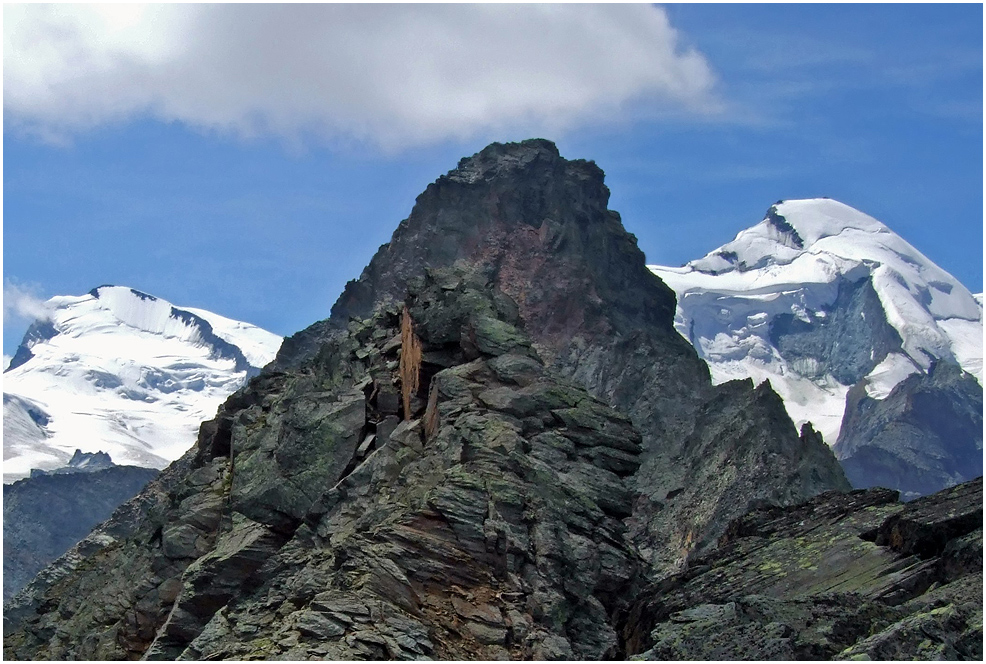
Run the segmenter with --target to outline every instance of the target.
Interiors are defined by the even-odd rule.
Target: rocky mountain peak
[[[982,305],[964,286],[877,219],[838,201],[821,198],[780,201],[771,206],[762,221],[738,233],[732,241],[681,268],[651,266],[679,295],[675,328],[692,342],[709,365],[716,384],[748,375],[758,381],[769,378],[796,424],[810,421],[834,449],[856,487],[889,486],[910,499],[981,475],[982,390]],[[968,373],[961,384],[932,377],[935,363]]]
[[[609,195],[602,170],[591,161],[563,159],[553,143],[539,138],[518,143],[494,144],[460,162],[457,168],[432,183],[418,198],[408,218],[401,222],[389,243],[380,248],[358,280],[349,282],[331,312],[330,318],[288,339],[280,354],[279,364],[288,364],[309,355],[330,330],[344,326],[350,317],[367,317],[378,304],[403,299],[408,280],[422,274],[425,267],[447,267],[460,260],[492,271],[493,283],[516,301],[528,329],[549,358],[564,348],[575,335],[625,334],[644,325],[671,333],[675,302],[673,292],[649,273],[635,237],[625,231],[617,213],[607,209]]]
[[[696,430],[699,415],[710,400],[726,401],[740,408],[752,398],[752,384],[719,396],[712,388],[707,367],[672,326],[676,303],[673,291],[649,271],[635,237],[624,229],[619,214],[607,208],[609,197],[602,170],[590,161],[565,159],[551,142],[535,139],[519,143],[491,144],[427,187],[387,244],[380,248],[358,279],[348,283],[328,318],[285,340],[274,366],[284,371],[301,365],[325,343],[338,338],[350,320],[368,318],[375,309],[405,300],[409,283],[430,268],[449,267],[459,262],[488,276],[490,286],[516,303],[519,322],[545,364],[580,383],[589,393],[629,416],[642,435],[648,453],[635,482],[662,517],[637,522],[649,556],[670,563],[702,541],[712,541],[726,521],[744,507],[725,495],[739,490],[738,486],[704,487],[698,500],[706,505],[700,509],[681,500],[664,510],[665,497],[695,480],[679,460],[702,445],[722,445],[707,432]],[[768,470],[749,456],[749,468],[717,478],[733,478],[756,495],[749,500],[796,500],[814,495],[819,489],[848,487],[831,452],[814,449],[814,439],[802,441],[790,421],[765,413],[742,423],[733,420],[724,427],[743,426],[757,442],[776,435],[783,441],[780,461]],[[792,474],[792,492],[781,498],[762,481],[768,473]],[[720,411],[702,420],[699,426],[722,433]],[[701,514],[702,526],[681,526],[690,519],[678,513],[679,508]],[[824,481],[807,483],[800,481],[814,464]]]
[[[831,451],[808,429],[800,437],[770,386],[741,381],[713,388],[706,366],[672,326],[675,295],[646,268],[643,254],[608,204],[602,172],[590,162],[565,160],[546,140],[490,146],[432,184],[356,281],[350,282],[329,317],[285,341],[277,360],[226,401],[214,420],[202,425],[197,446],[169,468],[109,525],[114,544],[90,538],[74,554],[96,548],[100,560],[32,584],[7,612],[6,652],[26,657],[246,659],[277,658],[601,659],[632,654],[620,625],[640,584],[686,566],[689,560],[714,545],[730,521],[751,506],[798,503],[827,489],[850,488]],[[82,588],[100,588],[99,602],[83,596]]]
[[[461,159],[456,167],[440,180],[444,179],[470,184],[485,180],[489,180],[513,171],[556,165],[565,162],[554,143],[545,139],[529,139],[515,143],[493,143],[474,155]],[[602,182],[602,172],[597,168],[599,181]]]
[[[87,453],[77,449],[66,466],[51,470],[31,469],[31,478],[52,474],[57,474],[84,473],[93,472],[117,466],[113,462],[109,454],[102,451],[98,451],[93,453]]]

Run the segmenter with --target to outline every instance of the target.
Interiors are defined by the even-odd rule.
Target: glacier
[[[273,359],[283,338],[263,329],[200,309],[175,306],[163,299],[124,286],[101,286],[82,296],[56,296],[44,303],[49,317],[34,322],[3,376],[4,404],[4,483],[29,476],[31,468],[49,470],[65,465],[78,449],[84,453],[107,452],[117,464],[162,468],[183,454],[194,442],[200,422],[212,418],[220,404],[248,378]]]
[[[676,328],[708,363],[715,383],[750,377],[758,383],[767,380],[780,395],[797,426],[810,421],[831,446],[838,440],[849,389],[861,380],[869,397],[882,400],[909,374],[928,371],[935,361],[954,361],[982,384],[983,331],[981,295],[977,296],[880,221],[836,200],[818,198],[781,201],[770,207],[763,221],[738,233],[733,241],[679,268],[654,265],[648,267],[677,293]]]

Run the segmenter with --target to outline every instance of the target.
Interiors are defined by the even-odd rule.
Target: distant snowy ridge
[[[869,397],[882,400],[906,375],[927,370],[935,360],[953,360],[982,383],[982,300],[882,223],[858,210],[830,199],[786,200],[772,206],[763,220],[718,249],[680,268],[650,266],[678,295],[676,327],[709,363],[715,382],[748,377],[769,381],[784,400],[796,424],[811,420],[831,445],[838,439],[848,388],[862,379]]]
[[[200,422],[213,417],[219,404],[251,375],[274,358],[282,338],[260,328],[199,309],[177,307],[160,298],[126,287],[102,286],[83,296],[57,296],[46,302],[50,318],[34,322],[4,375],[4,482],[27,476],[32,468],[51,469],[65,465],[77,449],[87,454],[105,450],[119,464],[162,468],[192,446]]]

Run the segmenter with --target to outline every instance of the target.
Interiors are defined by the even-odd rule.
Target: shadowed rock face
[[[713,388],[706,365],[673,327],[675,294],[648,269],[634,237],[623,229],[618,213],[607,209],[609,194],[602,171],[593,162],[563,159],[550,141],[532,140],[516,144],[492,144],[428,187],[388,244],[381,247],[358,280],[349,283],[332,310],[332,317],[286,339],[275,365],[285,367],[315,352],[321,339],[329,338],[353,315],[365,316],[380,302],[402,301],[408,279],[422,274],[425,266],[449,266],[459,259],[489,272],[492,283],[515,301],[524,328],[546,364],[583,385],[590,393],[626,414],[643,436],[644,457],[634,482],[641,495],[630,527],[645,556],[660,568],[673,569],[701,543],[713,543],[729,520],[761,501],[788,503],[802,501],[825,489],[850,489],[831,452],[816,435],[801,439],[782,408],[747,382],[728,388]],[[741,415],[728,424],[714,412],[740,413],[754,402],[753,415]],[[753,441],[770,441],[770,453],[757,451]],[[681,492],[678,501],[665,500],[671,492]]]
[[[561,159],[553,145],[541,140],[490,146],[429,187],[395,235],[333,307],[333,317],[287,339],[275,364],[237,393],[201,428],[198,445],[109,522],[39,577],[5,612],[5,653],[18,658],[389,658],[425,656],[453,659],[620,657],[626,644],[617,627],[645,580],[676,569],[697,552],[712,546],[731,520],[752,505],[799,502],[824,490],[849,487],[833,455],[812,430],[798,435],[771,388],[742,382],[712,388],[705,365],[671,326],[674,296],[644,265],[644,257],[607,204],[601,171],[591,163]],[[401,319],[405,303],[421,348],[419,390],[408,399],[412,420],[401,421]]]
[[[294,371],[262,376],[229,400],[221,417],[203,426],[197,448],[147,493],[152,503],[134,531],[96,553],[69,578],[45,589],[49,605],[16,606],[12,620],[26,616],[27,630],[9,630],[5,645],[13,656],[111,658],[144,654],[151,658],[403,658],[424,655],[446,659],[515,657],[600,659],[619,656],[622,647],[609,616],[622,611],[643,563],[624,536],[634,497],[626,479],[639,468],[640,437],[627,419],[546,368],[517,323],[515,303],[489,288],[482,273],[438,270],[414,285],[407,309],[422,350],[420,391],[411,398],[412,420],[398,420],[399,405],[389,397],[401,348],[398,309],[383,309],[371,320],[354,321],[340,342],[329,343]]]
[[[591,161],[562,159],[553,143],[543,140],[531,140],[516,144],[493,144],[474,156],[461,160],[458,167],[432,184],[419,196],[409,217],[400,223],[391,241],[380,248],[358,280],[349,282],[333,308],[331,317],[287,339],[276,362],[283,366],[312,353],[327,329],[344,327],[351,316],[367,317],[378,303],[403,300],[409,278],[421,275],[425,267],[450,266],[459,259],[491,269],[493,283],[517,302],[527,330],[539,345],[558,353],[574,336],[590,337],[629,333],[643,325],[665,333],[672,330],[675,301],[673,292],[646,269],[643,253],[636,247],[636,239],[624,230],[617,213],[607,209],[609,194],[602,171]]]
[[[771,322],[770,341],[794,368],[811,367],[812,372],[802,374],[812,378],[822,378],[828,373],[843,385],[853,385],[859,382],[892,352],[900,352],[902,343],[899,334],[886,320],[886,315],[870,278],[862,279],[854,283],[844,278],[839,283],[838,297],[825,311],[826,316],[808,323],[790,314],[777,315]]]
[[[927,374],[913,374],[896,386],[886,399],[878,401],[867,396],[861,385],[852,389],[847,397],[847,408],[839,440],[835,446],[848,478],[857,487],[885,486],[898,490],[906,501],[983,475],[983,411],[982,388],[975,378],[953,363],[942,361],[935,364]]]
[[[628,652],[640,659],[678,660],[855,659],[982,659],[982,478],[904,505],[898,502],[896,492],[884,489],[859,490],[846,494],[826,493],[799,507],[758,509],[731,523],[717,551],[694,561],[689,569],[643,591],[624,626]]]
[[[158,474],[158,470],[126,466],[114,466],[110,462],[110,467],[81,471],[71,467],[55,473],[42,473],[3,487],[4,595],[5,602],[28,583],[40,570],[87,535],[91,529],[107,519],[120,504],[131,498]],[[78,451],[73,460],[80,458]]]

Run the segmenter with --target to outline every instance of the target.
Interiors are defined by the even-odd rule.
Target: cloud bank
[[[3,290],[3,319],[5,324],[17,321],[49,320],[51,312],[45,301],[36,294],[36,289],[18,284],[5,278]]]
[[[51,140],[66,140],[74,134],[111,123],[145,116],[244,137],[275,136],[289,140],[358,141],[392,149],[510,129],[561,131],[586,123],[621,116],[631,105],[695,113],[715,110],[714,77],[702,54],[682,46],[663,9],[643,5],[231,5],[86,6],[25,4],[4,6],[4,126]]]

